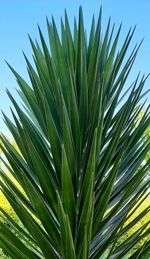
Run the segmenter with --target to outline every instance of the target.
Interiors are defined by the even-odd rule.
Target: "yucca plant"
[[[135,47],[127,59],[125,57],[135,29],[130,29],[119,51],[117,52],[118,41],[120,36],[121,25],[116,33],[109,20],[105,34],[101,34],[101,11],[96,25],[93,18],[89,37],[84,28],[82,9],[80,7],[78,25],[75,18],[73,33],[70,27],[66,12],[65,19],[61,21],[61,37],[58,33],[54,19],[50,23],[47,18],[49,43],[47,44],[39,27],[41,45],[30,38],[35,65],[33,66],[25,55],[29,77],[31,81],[30,85],[11,67],[20,88],[19,94],[23,102],[23,108],[18,103],[8,90],[8,94],[16,111],[12,110],[13,122],[4,114],[5,121],[17,144],[19,151],[15,149],[5,136],[1,135],[2,144],[1,148],[7,159],[2,160],[23,191],[15,185],[2,169],[0,174],[1,178],[0,183],[1,189],[21,221],[22,225],[15,222],[1,208],[0,235],[0,245],[4,251],[13,258],[23,259],[42,258],[86,259],[107,258],[122,258],[130,252],[136,243],[147,236],[150,232],[149,222],[147,222],[130,237],[121,244],[117,241],[142,218],[149,212],[150,206],[128,224],[123,224],[130,219],[143,200],[147,198],[150,180],[145,177],[150,165],[149,161],[143,163],[146,154],[150,146],[149,141],[142,136],[150,122],[149,112],[147,108],[138,126],[135,127],[137,117],[143,108],[143,88],[146,78],[138,76],[132,86],[125,88],[129,73],[132,67],[141,43]],[[150,242],[146,242],[131,258],[144,258],[150,246]]]

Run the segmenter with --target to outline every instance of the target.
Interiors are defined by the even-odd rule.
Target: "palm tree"
[[[150,121],[149,110],[146,110],[139,125],[135,129],[135,121],[144,104],[142,91],[146,78],[138,76],[133,84],[125,92],[124,90],[129,73],[132,67],[141,43],[135,47],[127,59],[126,54],[135,29],[130,29],[119,51],[116,53],[121,30],[121,25],[116,34],[109,21],[103,38],[101,31],[101,11],[96,25],[94,16],[88,38],[84,26],[82,10],[80,7],[78,26],[75,18],[74,27],[74,32],[71,31],[66,12],[64,22],[61,20],[61,38],[58,32],[53,17],[51,23],[47,20],[47,24],[50,48],[47,44],[39,27],[41,45],[30,38],[35,65],[33,66],[24,53],[31,84],[30,85],[10,66],[17,80],[20,90],[18,91],[23,103],[22,109],[8,90],[7,92],[16,111],[12,110],[13,122],[4,114],[4,119],[18,146],[19,153],[3,135],[1,137],[2,143],[1,147],[8,161],[3,160],[9,171],[24,191],[20,190],[2,170],[0,183],[1,189],[21,221],[22,226],[15,222],[1,208],[0,235],[0,247],[13,258],[25,259],[40,258],[90,259],[103,258],[122,258],[131,251],[135,244],[148,235],[150,231],[149,222],[140,227],[134,234],[122,243],[118,243],[119,239],[143,217],[149,212],[150,206],[127,225],[125,223],[148,195],[149,179],[144,180],[150,165],[148,160],[144,166],[140,167],[150,146],[149,141],[144,139],[143,135]],[[144,256],[148,250],[150,243],[146,242],[132,257]]]

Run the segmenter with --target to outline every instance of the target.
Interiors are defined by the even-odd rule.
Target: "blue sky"
[[[78,15],[78,9],[80,5],[82,5],[85,19],[85,27],[89,30],[93,12],[97,18],[100,6],[102,3],[103,9],[103,29],[110,15],[113,23],[114,21],[118,27],[121,21],[123,22],[122,37],[123,38],[127,32],[130,26],[138,25],[132,42],[131,47],[137,42],[139,42],[144,36],[144,41],[129,79],[132,83],[139,71],[146,74],[150,72],[150,30],[149,26],[150,22],[150,0],[128,0],[124,1],[114,0],[105,0],[101,1],[93,0],[81,0],[83,1],[75,0],[70,1],[68,0],[24,0],[1,0],[0,3],[0,108],[10,117],[10,110],[9,112],[10,102],[5,91],[7,87],[12,94],[17,98],[16,90],[17,86],[15,79],[6,64],[4,60],[7,60],[26,80],[27,76],[25,62],[22,53],[23,49],[29,58],[31,58],[32,54],[27,34],[29,33],[32,38],[38,38],[37,24],[39,24],[45,35],[46,33],[46,24],[45,20],[46,14],[50,20],[52,13],[59,27],[60,23],[60,17],[64,14],[64,10],[66,7],[71,24],[73,24],[73,17]],[[2,116],[0,113],[0,130],[7,134],[9,134],[2,120]],[[150,80],[148,80],[144,89],[148,89],[150,85]]]

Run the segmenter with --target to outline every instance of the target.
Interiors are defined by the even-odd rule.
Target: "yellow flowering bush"
[[[18,218],[16,214],[5,197],[1,190],[0,191],[0,207],[11,217],[16,221],[18,221]],[[11,175],[9,173],[8,175],[15,184],[15,181]]]
[[[10,216],[15,220],[17,220],[17,217],[14,211],[11,207],[7,200],[3,194],[1,190],[0,192],[0,206],[5,212],[9,214],[9,216]]]
[[[137,223],[124,235],[119,239],[121,240],[118,240],[118,243],[122,243],[124,241],[134,233],[142,226],[146,223],[149,222],[150,216],[150,212],[149,212]],[[145,209],[150,206],[150,196],[148,196],[144,201],[133,214],[126,222],[124,225],[125,226],[127,225],[132,221]],[[150,240],[150,233],[149,236],[148,236],[136,244],[132,250],[131,254],[133,253],[139,248],[143,245],[146,240]],[[149,224],[146,229],[144,231],[148,228],[150,227]],[[133,209],[134,211],[134,208]]]

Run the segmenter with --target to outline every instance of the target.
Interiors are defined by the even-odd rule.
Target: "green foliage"
[[[149,143],[150,141],[150,126],[148,126],[144,133],[144,134],[145,141],[146,139]],[[136,126],[137,127],[138,127],[138,123],[139,124],[141,120],[144,115],[144,111],[141,111],[137,117]],[[146,155],[145,159],[148,160],[150,160],[150,150],[149,150]]]
[[[75,19],[74,33],[71,32],[66,12],[65,21],[61,23],[62,34],[60,39],[54,20],[50,23],[47,19],[50,50],[45,41],[42,33],[39,28],[41,45],[30,40],[34,55],[35,69],[25,55],[31,86],[29,86],[19,74],[11,67],[20,88],[19,93],[24,105],[22,109],[8,91],[9,96],[15,109],[12,113],[14,120],[13,122],[4,114],[5,122],[11,132],[18,147],[19,151],[2,135],[1,139],[2,143],[1,147],[9,163],[4,163],[21,188],[18,188],[2,169],[0,184],[3,193],[11,205],[21,222],[21,226],[13,220],[1,208],[2,216],[11,225],[11,229],[0,219],[0,246],[13,258],[49,258],[81,259],[116,258],[122,258],[130,253],[137,243],[149,235],[150,230],[149,221],[134,231],[133,235],[122,242],[118,242],[124,235],[149,213],[150,206],[143,211],[133,219],[132,216],[143,196],[147,195],[150,181],[146,176],[150,166],[149,159],[142,165],[150,145],[143,135],[150,122],[149,109],[146,110],[138,126],[135,128],[135,120],[143,108],[142,99],[142,92],[146,78],[137,78],[124,96],[123,92],[125,84],[137,54],[140,45],[136,46],[126,61],[126,53],[134,32],[130,29],[121,48],[117,53],[117,46],[120,35],[121,25],[114,37],[114,31],[109,22],[103,38],[101,31],[101,10],[96,26],[94,17],[93,20],[89,40],[87,38],[83,20],[82,9],[80,8],[78,26]],[[149,248],[149,243],[145,244],[138,252],[145,255]]]

